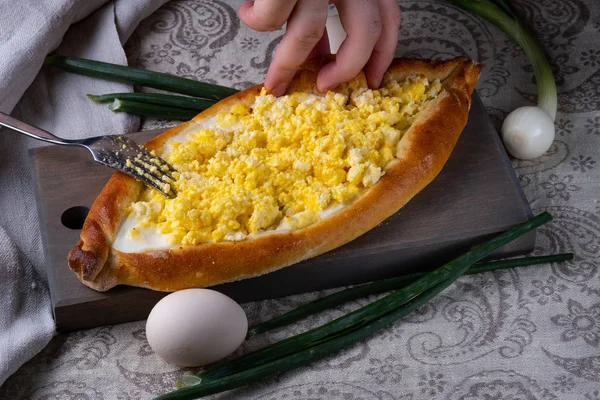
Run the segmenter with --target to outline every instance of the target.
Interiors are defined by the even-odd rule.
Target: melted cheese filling
[[[441,91],[440,81],[429,82],[426,78],[414,76],[402,82],[391,82],[379,90],[357,89],[347,96],[330,92],[323,96],[296,93],[277,98],[262,92],[250,107],[241,104],[179,134],[168,141],[162,156],[179,171],[174,184],[178,194],[175,199],[169,199],[152,189],[144,188],[137,201],[133,203],[113,245],[118,250],[127,252],[219,241],[237,241],[263,234],[306,227],[340,210],[377,182],[384,173],[386,165],[395,157],[400,139],[412,124],[417,113]]]

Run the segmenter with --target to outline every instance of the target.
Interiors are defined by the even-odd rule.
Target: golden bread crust
[[[267,234],[237,242],[226,241],[124,254],[111,246],[124,219],[127,205],[136,199],[142,187],[141,183],[126,175],[118,172],[113,175],[94,203],[86,220],[81,235],[81,239],[70,252],[68,260],[70,267],[84,284],[96,290],[105,291],[119,284],[145,287],[162,291],[171,291],[194,287],[204,287],[263,274],[327,252],[352,240],[368,231],[396,212],[435,178],[449,157],[466,123],[471,101],[471,95],[480,73],[480,67],[469,60],[459,58],[446,61],[396,59],[385,74],[384,81],[405,79],[409,75],[420,74],[430,79],[440,79],[444,88],[417,117],[414,123],[401,139],[397,158],[386,167],[385,173],[377,183],[356,200],[338,212],[310,226],[297,230]],[[239,102],[251,105],[255,96],[260,93],[262,85],[257,85],[223,100],[199,114],[192,120],[167,131],[146,144],[151,149],[160,149],[167,140],[192,125],[201,122]],[[324,60],[312,60],[299,69],[289,90],[316,93],[316,75]],[[351,81],[334,90],[343,93],[354,87],[367,87],[365,76],[361,73]]]

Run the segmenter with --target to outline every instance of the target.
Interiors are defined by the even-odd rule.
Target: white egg
[[[246,316],[240,305],[222,293],[208,289],[188,289],[171,293],[159,301],[152,310],[147,320],[146,327],[146,334],[148,342],[157,355],[166,361],[176,365],[189,367],[206,365],[217,361],[227,356],[237,349],[244,340],[247,333],[248,325]]]

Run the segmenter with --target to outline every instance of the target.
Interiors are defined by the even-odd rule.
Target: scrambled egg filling
[[[296,93],[277,98],[262,91],[251,107],[239,103],[216,117],[214,124],[201,128],[185,137],[172,139],[164,156],[179,172],[174,184],[178,194],[175,199],[168,199],[156,191],[145,188],[131,208],[132,215],[139,222],[136,228],[156,227],[173,244],[193,245],[204,242],[228,240],[243,240],[249,235],[277,229],[299,229],[314,223],[332,211],[341,208],[377,182],[384,173],[386,165],[395,157],[397,144],[424,105],[441,91],[440,81],[429,82],[426,78],[414,76],[402,82],[391,82],[379,90],[356,89],[348,96],[330,92],[322,97],[310,94]]]

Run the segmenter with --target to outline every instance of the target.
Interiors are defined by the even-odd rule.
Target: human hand
[[[319,72],[317,80],[317,87],[319,91],[325,92],[354,77],[364,68],[369,86],[377,89],[380,85],[384,74],[393,59],[397,41],[400,22],[400,10],[396,0],[333,0],[346,34],[346,38],[339,49],[335,60],[323,66]],[[325,30],[329,0],[257,0],[244,2],[237,12],[243,22],[251,28],[258,31],[272,31],[279,30],[287,20],[286,32],[276,50],[265,79],[265,86],[269,92],[277,96],[284,94],[298,68],[305,60],[329,52],[329,45]]]

